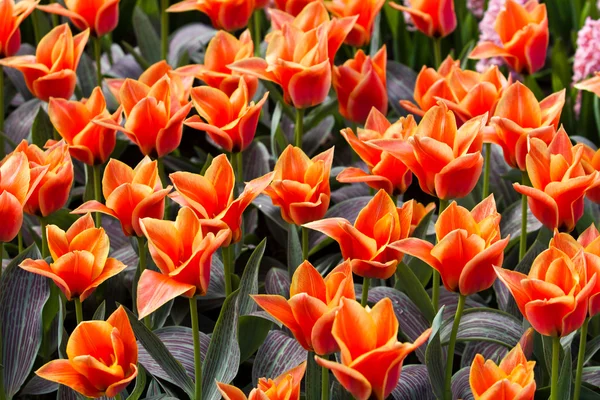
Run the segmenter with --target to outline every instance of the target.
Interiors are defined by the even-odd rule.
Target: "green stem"
[[[77,325],[79,325],[83,320],[82,302],[81,301],[79,297],[75,297],[74,300],[76,315]]]
[[[445,391],[444,398],[447,400],[452,400],[451,381],[453,373],[453,366],[454,356],[456,341],[458,330],[464,307],[466,300],[466,296],[459,294],[458,303],[455,315],[451,333],[450,340],[448,345],[446,366],[445,375]]]
[[[44,217],[40,217],[41,234],[42,246],[42,257],[45,258],[49,256],[49,252],[47,238],[47,231],[46,227],[47,223]]]
[[[581,328],[580,335],[579,349],[578,353],[576,374],[574,390],[574,395],[573,400],[579,400],[581,391],[582,380],[582,376],[583,368],[585,360],[585,355],[587,336],[588,330],[589,318],[586,318]]]
[[[303,260],[308,260],[309,252],[309,229],[302,226],[301,228],[302,238],[302,252]]]
[[[145,248],[146,241],[144,236],[137,237],[139,262],[138,265],[138,277],[142,274],[146,268],[146,263],[147,259],[146,252],[146,246]],[[144,323],[147,328],[151,330],[152,326],[150,315],[144,318]]]
[[[441,51],[441,38],[438,37],[433,39],[434,54],[434,58],[435,68],[438,68],[441,64],[442,60]]]
[[[522,214],[521,223],[521,231],[519,253],[519,261],[523,259],[527,251],[527,217],[528,211],[527,196],[524,194],[522,194],[521,201],[521,210]],[[522,181],[523,185],[527,185],[527,173],[523,170],[523,176]]]
[[[194,345],[194,353],[195,375],[195,395],[194,400],[201,400],[202,396],[202,368],[201,351],[199,330],[199,326],[197,306],[197,301],[196,297],[189,298],[189,304],[191,317],[193,341]]]
[[[249,20],[249,30],[252,26],[251,34],[253,35],[254,51],[255,56],[260,56],[260,45],[262,41],[261,26],[261,19],[260,10],[255,10],[252,17],[251,24]]]
[[[242,183],[244,182],[243,171],[243,153],[241,152],[234,152],[236,153],[231,153],[231,160],[232,168],[234,171],[236,183]]]
[[[34,10],[31,14],[31,21],[33,26],[35,43],[39,44],[40,41],[42,37],[41,38],[41,33],[39,27],[39,15],[40,11],[36,10]]]
[[[163,187],[169,186],[168,185],[167,177],[165,169],[163,157],[158,157],[160,158],[157,158],[157,166],[159,174]]]
[[[122,400],[122,396],[121,393],[119,393],[115,395],[115,400]]]
[[[551,389],[550,400],[558,400],[559,396],[558,382],[559,378],[560,358],[561,345],[560,342],[560,337],[557,336],[552,338],[552,359],[551,382]]]
[[[5,150],[4,129],[5,114],[4,95],[4,77],[3,66],[0,65],[0,159],[3,159],[5,155]]]
[[[322,369],[321,374],[322,372],[321,387],[321,400],[329,400],[329,370],[325,367],[321,367]],[[324,357],[327,359],[328,355]]]
[[[57,14],[51,14],[52,27],[54,28],[55,27],[59,25],[59,19]],[[50,0],[50,4],[56,3],[56,0]]]
[[[232,292],[232,284],[231,279],[233,262],[232,255],[233,246],[230,246],[222,248],[223,261],[224,267],[225,293],[227,298]]]
[[[485,143],[485,154],[484,175],[482,195],[482,199],[486,199],[489,194],[490,169],[491,165],[491,153],[492,149],[491,147],[491,143]]]
[[[303,127],[304,109],[297,109],[296,111],[295,128],[295,146],[301,149],[302,147]]]
[[[432,278],[432,304],[435,311],[437,311],[439,307],[440,285],[440,275],[437,270],[433,269]],[[438,216],[445,210],[448,205],[448,200],[439,199],[439,211]]]
[[[364,308],[368,303],[368,294],[370,283],[370,279],[366,277],[363,277],[362,293],[361,300],[361,304]]]
[[[102,203],[101,182],[102,184],[101,173],[102,165],[98,164],[93,166],[93,172],[94,194],[94,199],[99,202]],[[95,216],[95,224],[98,229],[101,225],[101,213],[96,211]]]
[[[18,250],[19,254],[23,252],[24,248],[23,237],[22,231],[20,230],[19,229],[18,236]]]
[[[102,83],[103,77],[101,67],[101,55],[102,51],[101,46],[101,38],[99,37],[95,37],[94,40],[94,53],[96,65],[96,70],[97,86],[101,88],[102,88]]]
[[[169,6],[169,0],[161,0],[161,55],[162,59],[166,60],[168,53],[168,46],[169,24],[169,17],[167,11],[166,11]]]

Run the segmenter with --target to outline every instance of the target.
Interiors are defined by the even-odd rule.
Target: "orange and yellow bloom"
[[[121,305],[106,321],[86,321],[79,324],[68,339],[66,352],[68,359],[53,360],[36,371],[37,375],[42,378],[65,385],[87,397],[96,398],[104,396],[109,397],[114,397],[128,386],[136,377],[138,372],[137,368],[138,350],[137,343],[127,315],[124,309]]]
[[[207,15],[216,29],[222,29],[232,32],[246,27],[251,16],[255,8],[255,0],[184,0],[169,7],[167,11],[177,13],[175,12],[199,11]]]
[[[20,25],[28,15],[34,11],[39,0],[22,0],[15,4],[13,0],[0,0],[0,21],[3,21],[0,27],[0,58],[13,56],[19,49],[21,44]]]
[[[66,0],[65,3],[66,8],[58,3],[53,3],[48,5],[38,6],[38,9],[46,12],[60,15],[69,18],[74,25],[80,30],[83,31],[89,28],[92,34],[99,37],[111,32],[116,28],[119,18],[119,0]]]
[[[396,3],[390,3],[392,7],[409,14],[416,28],[428,36],[434,38],[445,37],[454,31],[457,25],[457,20],[454,8],[454,0],[441,0],[437,1],[421,0],[409,0],[409,6],[402,6]]]
[[[358,17],[350,33],[346,37],[344,42],[349,45],[357,48],[362,47],[370,42],[374,22],[376,17],[384,5],[385,0],[332,0],[324,3],[331,14],[339,18],[358,16]]]
[[[293,16],[297,15],[309,4],[313,2],[320,2],[323,0],[274,0],[274,4],[277,9],[285,12]]]

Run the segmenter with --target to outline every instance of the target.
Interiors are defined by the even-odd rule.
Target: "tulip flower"
[[[499,227],[501,216],[496,210],[495,198],[491,195],[470,211],[452,202],[440,215],[435,225],[437,240],[436,246],[422,239],[410,238],[402,240],[391,245],[396,250],[419,258],[439,272],[444,285],[448,291],[459,293],[464,296],[468,296],[490,288],[496,279],[494,267],[502,265],[505,247],[508,245],[509,237],[502,239]]]
[[[120,98],[126,118],[124,128],[110,119],[105,119],[94,122],[104,128],[120,130],[134,143],[138,146],[143,155],[162,157],[170,153],[178,147],[181,141],[184,120],[193,105],[189,101],[183,106],[178,102],[172,100],[173,93],[177,93],[172,80],[166,75],[161,78],[151,87],[141,82],[130,79],[126,79],[120,90]]]
[[[514,183],[513,185],[516,191],[528,197],[528,202],[530,210],[539,221],[550,229],[563,229],[569,232],[573,230],[584,211],[584,195],[590,189],[596,187],[600,184],[599,173],[595,171],[587,175],[581,162],[584,150],[581,145],[573,146],[566,132],[561,128],[549,145],[536,138],[530,139],[530,150],[526,157],[527,172],[532,183],[532,187]]]
[[[421,0],[408,0],[409,6],[403,6],[396,3],[389,3],[394,8],[409,14],[416,28],[428,36],[434,38],[446,37],[455,30],[457,23],[456,14],[454,8],[454,0],[441,0],[437,1]]]
[[[254,103],[250,98],[247,85],[243,76],[239,81],[239,87],[230,96],[218,89],[207,86],[196,87],[192,91],[192,103],[200,116],[195,115],[185,121],[185,125],[198,130],[205,130],[210,138],[224,150],[228,152],[243,152],[252,142],[255,135],[262,107],[267,99],[269,93],[267,91],[258,103]]]
[[[549,40],[549,33],[547,12],[545,4],[541,4],[536,0],[529,0],[524,6],[513,0],[506,0],[506,7],[498,14],[495,24],[495,28],[501,42],[500,46],[492,42],[484,42],[477,45],[469,57],[475,59],[483,59],[495,57],[502,57],[515,72],[532,74],[544,67]]]
[[[17,53],[21,45],[20,24],[34,11],[40,0],[21,0],[15,4],[13,0],[0,0],[0,21],[3,21],[0,30],[0,58],[6,57],[10,57]]]
[[[274,4],[277,9],[285,12],[293,16],[297,16],[305,7],[311,3],[316,2],[320,2],[323,0],[274,0]]]
[[[66,232],[53,224],[46,227],[47,233],[48,247],[54,263],[49,264],[43,259],[36,260],[26,259],[20,265],[21,269],[52,279],[69,301],[77,297],[81,302],[88,298],[98,286],[108,279],[116,275],[125,269],[126,265],[113,258],[108,258],[109,248],[109,238],[103,228],[95,228],[93,220],[89,213],[78,219]]]
[[[305,227],[319,231],[330,237],[339,243],[343,260],[349,259],[354,273],[360,276],[368,278],[388,279],[395,273],[397,264],[401,261],[403,254],[392,248],[391,244],[401,239],[407,238],[410,230],[414,204],[413,200],[404,203],[401,208],[397,208],[390,197],[384,190],[380,190],[359,213],[354,225],[343,218],[329,218],[305,224]]]
[[[55,14],[69,18],[74,25],[81,31],[89,29],[94,36],[100,37],[111,32],[116,28],[119,18],[119,0],[65,0],[66,8],[58,3],[54,3],[47,5],[38,6],[39,9],[45,12]]]
[[[331,329],[336,312],[339,308],[341,298],[355,299],[355,295],[351,264],[347,261],[334,268],[324,279],[320,274],[306,259],[295,271],[291,283],[289,300],[279,295],[256,295],[252,296],[258,305],[288,328],[302,347],[319,355],[325,355],[339,350],[335,341],[331,335]]]
[[[184,0],[170,6],[166,11],[175,13],[182,12],[192,11],[196,10],[205,14],[210,18],[213,26],[217,29],[223,29],[227,31],[232,32],[246,27],[251,16],[255,8],[255,0]]]
[[[558,125],[565,100],[565,90],[555,93],[538,102],[532,91],[520,82],[516,82],[505,90],[496,107],[494,114],[489,124],[494,128],[490,133],[486,132],[484,140],[502,146],[505,160],[510,167],[517,168],[523,172],[526,168],[526,155],[529,150],[528,143],[530,138],[536,138],[548,144],[553,138]]]
[[[138,349],[136,340],[128,318],[124,309],[121,305],[106,321],[86,321],[79,324],[68,339],[66,352],[68,359],[53,360],[36,371],[37,376],[67,386],[87,397],[96,398],[104,396],[109,397],[114,397],[127,387],[137,376]]]
[[[302,109],[318,105],[326,99],[331,85],[331,69],[328,51],[328,27],[324,24],[317,28],[305,32],[292,24],[284,24],[281,30],[272,32],[270,38],[266,53],[266,59],[254,57],[243,59],[229,65],[230,69],[239,73],[253,75],[265,80],[271,81],[281,86],[286,103],[291,104],[296,108]]]
[[[591,149],[591,148],[584,144],[582,144],[583,149],[584,149],[582,157],[582,165],[586,174],[591,174],[595,171],[600,171],[600,151]],[[593,202],[600,205],[600,187],[597,186],[590,189],[586,192],[586,197]]]
[[[330,198],[330,192],[329,177],[333,160],[334,149],[332,148],[310,159],[306,155],[300,148],[290,145],[282,152],[274,168],[273,180],[270,186],[265,189],[265,193],[270,197],[274,205],[280,207],[282,218],[290,224],[300,225],[323,218],[329,206]]]
[[[597,276],[587,277],[585,268],[577,268],[577,261],[570,258],[567,254],[555,247],[551,247],[538,255],[532,265],[528,275],[518,272],[499,268],[495,268],[498,278],[505,284],[512,294],[521,312],[535,330],[544,336],[563,337],[580,328],[588,315],[588,301],[591,293],[596,284]]]
[[[588,79],[578,83],[573,86],[577,89],[584,90],[596,94],[596,96],[600,96],[600,72],[596,72],[594,76]]]
[[[465,197],[473,190],[482,172],[483,160],[481,153],[483,141],[483,129],[487,120],[487,115],[476,117],[468,121],[457,129],[456,117],[442,101],[439,106],[435,106],[425,113],[414,134],[405,141],[395,140],[380,140],[374,141],[375,145],[402,161],[418,179],[421,188],[424,192],[443,200]]]
[[[383,189],[390,195],[396,195],[404,193],[412,181],[412,174],[406,165],[399,159],[373,145],[373,140],[384,139],[391,139],[401,141],[406,140],[415,132],[417,125],[413,116],[402,117],[392,125],[383,114],[374,107],[367,118],[364,129],[358,128],[356,134],[349,128],[343,129],[341,133],[357,155],[366,163],[371,173],[367,173],[360,168],[348,167],[338,174],[337,181],[344,183],[353,183],[362,182],[377,190]]]
[[[413,207],[413,211],[411,223],[411,227],[409,232],[409,236],[412,236],[413,233],[420,224],[425,216],[432,212],[436,207],[435,203],[431,202],[426,205],[415,201]]]
[[[176,70],[181,74],[187,76],[194,76],[203,81],[209,86],[220,90],[230,97],[234,91],[238,89],[240,78],[243,76],[248,88],[248,97],[253,98],[258,86],[258,80],[255,76],[239,74],[231,70],[228,66],[236,61],[252,57],[254,54],[254,45],[249,31],[245,30],[238,39],[230,33],[221,30],[216,33],[206,47],[203,65],[190,65],[181,67]]]
[[[56,27],[43,37],[37,47],[35,55],[16,56],[0,59],[0,65],[22,71],[28,90],[36,97],[43,101],[48,101],[50,97],[63,98],[68,99],[73,95],[77,81],[76,72],[79,61],[89,37],[89,30],[84,31],[77,35],[73,36],[67,23]]]
[[[359,48],[364,46],[370,42],[371,35],[373,28],[373,24],[377,15],[378,15],[386,0],[332,0],[325,3],[331,14],[339,18],[347,17],[358,16],[352,30],[345,39],[345,43],[351,46]]]
[[[138,314],[140,319],[146,317],[169,301],[181,295],[191,298],[197,295],[205,295],[210,281],[210,271],[212,256],[228,237],[229,233],[225,229],[215,234],[210,232],[203,236],[201,221],[189,207],[183,207],[179,211],[175,222],[151,218],[141,218],[140,226],[148,241],[148,247],[151,255],[160,272],[147,269],[143,271],[138,283],[137,294]]]
[[[225,154],[221,154],[213,159],[211,164],[203,175],[186,172],[177,172],[170,174],[170,178],[176,190],[170,197],[181,206],[187,206],[194,210],[205,226],[212,225],[216,230],[228,229],[229,234],[227,240],[223,243],[223,247],[227,247],[232,243],[238,242],[241,238],[242,232],[241,228],[243,212],[260,193],[268,186],[272,179],[273,173],[266,174],[247,183],[244,190],[237,199],[233,201],[235,178],[233,170]]]
[[[157,161],[151,161],[149,157],[145,157],[133,170],[124,163],[115,159],[110,160],[105,169],[102,182],[102,189],[106,205],[94,200],[88,201],[72,212],[76,214],[84,214],[90,212],[100,212],[112,216],[120,221],[123,232],[126,236],[140,236],[144,235],[139,223],[140,218],[162,218],[164,213],[164,200],[172,187],[163,188],[158,174]]]
[[[116,130],[104,128],[92,122],[96,120],[111,118],[116,125],[121,123],[121,108],[111,115],[107,110],[104,96],[100,88],[96,87],[93,91],[89,99],[80,101],[72,101],[56,98],[50,98],[48,109],[48,115],[54,127],[68,145],[71,156],[85,164],[92,165],[104,164],[110,156],[116,144]]]
[[[306,361],[298,366],[281,374],[281,375],[274,379],[259,378],[257,388],[252,389],[248,397],[237,387],[219,382],[217,382],[218,389],[224,400],[257,400],[261,399],[268,400],[299,400],[300,396],[300,385],[306,369]]]
[[[399,326],[390,298],[385,298],[379,301],[372,309],[363,307],[354,300],[342,298],[340,310],[336,314],[332,329],[332,334],[341,351],[341,363],[328,360],[315,356],[316,363],[331,370],[341,385],[352,394],[354,398],[361,400],[372,398],[383,400],[389,396],[399,380],[404,359],[428,340],[431,330],[427,330],[420,335],[414,343],[400,343],[397,339]]]
[[[25,139],[15,148],[15,152],[23,152],[27,157],[31,170],[44,170],[46,171],[33,191],[24,206],[24,211],[32,215],[46,217],[64,207],[68,201],[74,178],[74,172],[72,160],[69,151],[68,147],[64,141],[57,142],[44,151],[34,144],[28,144]]]
[[[469,379],[471,390],[475,399],[514,400],[533,400],[536,388],[536,383],[534,379],[534,371],[535,361],[528,361],[519,343],[502,360],[498,366],[492,359],[486,360],[483,355],[479,354],[476,355],[471,365]]]
[[[386,76],[387,53],[385,45],[372,57],[366,56],[361,49],[356,53],[354,59],[347,60],[341,67],[333,66],[333,86],[337,94],[340,114],[350,121],[361,124],[365,122],[373,107],[385,115],[387,113],[388,103]]]

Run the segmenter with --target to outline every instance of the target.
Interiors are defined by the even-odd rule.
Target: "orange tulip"
[[[187,76],[194,76],[205,82],[208,86],[219,89],[229,96],[239,87],[240,78],[243,76],[248,88],[248,97],[253,98],[258,86],[258,80],[255,76],[238,74],[232,70],[227,66],[237,61],[254,56],[254,46],[250,33],[247,29],[241,34],[239,39],[227,32],[222,30],[217,32],[207,45],[205,52],[204,65],[190,65],[181,67],[176,70],[181,74]]]
[[[345,43],[354,47],[362,47],[369,43],[374,21],[384,4],[386,0],[332,0],[325,3],[331,14],[339,18],[358,16],[352,30],[345,39]]]
[[[497,105],[494,115],[490,122],[493,129],[485,134],[484,140],[498,145],[502,147],[505,159],[508,165],[522,171],[526,169],[525,161],[528,150],[528,142],[530,138],[536,138],[548,144],[553,138],[558,125],[565,100],[565,90],[555,93],[538,102],[532,91],[520,82],[516,82],[505,90]]]
[[[158,174],[157,161],[151,161],[149,157],[145,157],[134,169],[115,159],[110,160],[105,169],[102,182],[102,188],[106,206],[95,200],[88,201],[71,213],[82,214],[90,212],[100,212],[112,216],[120,221],[123,232],[126,236],[140,236],[144,235],[139,223],[140,218],[162,218],[164,213],[164,200],[172,187],[163,188]]]
[[[105,163],[113,151],[116,144],[116,130],[104,128],[92,122],[96,120],[111,118],[116,125],[121,123],[121,109],[110,115],[107,109],[104,96],[100,88],[96,86],[89,99],[80,101],[71,101],[55,98],[50,98],[48,109],[50,120],[57,131],[69,146],[69,151],[74,158],[88,165],[95,165]]]
[[[469,383],[475,400],[485,399],[504,400],[533,400],[536,388],[536,383],[534,379],[534,371],[535,361],[528,361],[519,343],[502,360],[498,366],[492,359],[486,360],[481,354],[477,354],[472,363],[470,370]]]
[[[282,152],[275,166],[274,171],[273,181],[269,187],[265,189],[265,193],[270,197],[274,205],[280,207],[282,218],[290,224],[300,225],[323,218],[329,206],[330,200],[330,189],[329,178],[333,159],[334,147],[316,156],[311,161],[300,148],[289,145],[286,149]]]
[[[526,159],[527,172],[532,183],[532,187],[514,183],[513,185],[516,191],[528,197],[529,208],[535,217],[543,224],[552,230],[560,228],[570,232],[574,229],[577,222],[584,213],[584,195],[591,188],[597,187],[600,183],[599,174],[596,170],[590,174],[586,174],[581,161],[584,149],[581,145],[573,146],[566,132],[561,127],[549,146],[540,139],[532,138],[529,144],[530,149]]]
[[[219,382],[217,382],[218,389],[224,400],[299,400],[300,396],[300,385],[306,369],[306,361],[298,366],[290,370],[283,373],[275,379],[260,378],[258,382],[258,388],[253,388],[248,397],[237,387]]]
[[[74,178],[74,172],[72,160],[69,151],[68,147],[64,141],[57,142],[44,151],[34,144],[29,145],[25,139],[15,148],[15,152],[21,152],[26,154],[29,164],[31,170],[39,171],[44,170],[46,171],[41,178],[39,183],[33,191],[24,206],[24,211],[30,214],[46,217],[64,207],[68,201]]]
[[[183,123],[194,129],[206,131],[210,138],[224,150],[228,152],[243,152],[252,142],[255,135],[262,107],[267,99],[269,93],[267,91],[258,103],[252,102],[244,76],[239,81],[239,87],[230,96],[218,89],[207,86],[196,87],[192,91],[192,102],[199,115],[192,116]]]
[[[499,228],[501,216],[496,210],[496,205],[492,194],[473,208],[471,212],[453,202],[441,214],[435,224],[437,240],[436,246],[422,239],[410,238],[403,240],[391,245],[396,250],[419,258],[439,272],[445,287],[448,291],[457,292],[464,296],[475,294],[491,287],[496,279],[496,275],[493,268],[502,265],[504,248],[508,245],[509,237],[502,239]]]
[[[36,97],[43,101],[48,101],[50,97],[64,98],[68,99],[73,95],[77,81],[76,72],[79,61],[89,37],[89,30],[73,36],[67,23],[56,27],[43,37],[37,47],[35,55],[16,56],[0,59],[0,65],[11,68],[15,68],[23,73],[26,84],[30,92]]]
[[[237,199],[233,201],[235,178],[233,170],[225,154],[215,157],[203,176],[187,172],[177,172],[170,174],[170,178],[176,190],[170,197],[181,206],[187,206],[194,210],[203,223],[203,228],[210,230],[228,229],[229,235],[222,247],[226,247],[240,240],[242,233],[241,228],[243,212],[260,193],[268,186],[272,179],[273,173],[266,174],[247,183],[244,190]]]
[[[354,225],[342,218],[330,218],[306,224],[304,226],[321,232],[330,237],[339,243],[343,260],[349,259],[354,273],[360,276],[370,278],[387,279],[395,273],[397,264],[401,261],[403,254],[392,248],[391,244],[401,239],[407,238],[410,230],[415,200],[405,202],[401,208],[397,208],[390,197],[384,190],[380,190],[359,213]]]
[[[351,265],[347,260],[332,270],[325,279],[306,259],[295,271],[291,283],[289,300],[279,295],[256,295],[252,296],[258,305],[287,327],[292,333],[301,346],[320,355],[328,354],[339,350],[335,341],[331,334],[331,329],[335,315],[339,307],[341,298],[355,299],[355,295]]]
[[[316,363],[331,370],[339,383],[357,399],[364,400],[371,398],[382,400],[389,396],[399,380],[404,359],[428,340],[431,330],[427,330],[420,335],[414,343],[400,343],[397,339],[399,326],[390,298],[383,298],[372,309],[363,307],[354,300],[342,299],[340,309],[336,314],[332,329],[332,334],[341,351],[341,363],[328,360],[315,356]]]
[[[457,129],[456,117],[442,101],[439,106],[434,107],[427,111],[417,128],[415,133],[405,141],[391,139],[374,141],[375,145],[402,161],[417,176],[421,188],[424,192],[444,200],[464,197],[470,193],[477,183],[482,171],[483,159],[481,152],[483,141],[483,129],[487,120],[487,115],[476,117],[468,121]]]
[[[584,150],[582,156],[582,165],[586,174],[591,174],[596,171],[600,171],[600,151],[597,150],[595,151],[583,143],[582,146]],[[586,197],[593,202],[600,205],[600,187],[597,186],[590,189],[586,192]]]
[[[457,23],[456,14],[454,8],[454,0],[441,0],[437,1],[423,0],[409,0],[409,6],[404,6],[394,3],[389,4],[394,8],[409,14],[416,28],[428,36],[434,38],[446,37],[455,30]]]
[[[255,0],[184,0],[169,7],[166,11],[175,13],[180,12],[195,11],[199,11],[207,15],[216,29],[222,29],[232,32],[246,27],[251,16],[255,8]]]
[[[134,143],[138,146],[142,154],[162,157],[170,153],[178,147],[181,141],[184,120],[193,105],[189,102],[182,106],[179,102],[172,100],[173,94],[177,92],[172,81],[167,74],[150,87],[141,82],[130,79],[126,79],[120,90],[120,98],[126,118],[124,128],[111,119],[105,119],[94,122],[104,128],[120,130]]]
[[[506,7],[498,14],[495,24],[495,29],[503,45],[499,46],[492,42],[483,42],[475,47],[469,57],[476,59],[484,59],[494,57],[503,57],[510,67],[518,73],[524,72],[528,74],[532,74],[544,67],[549,40],[548,18],[545,4],[539,4],[537,0],[528,0],[524,6],[513,0],[506,0]]]
[[[313,2],[322,2],[322,0],[274,0],[274,4],[277,9],[285,12],[293,16],[297,16],[306,6]]]
[[[350,121],[361,124],[365,122],[373,107],[385,115],[387,113],[388,103],[386,76],[387,53],[385,45],[372,57],[366,56],[362,50],[358,51],[353,59],[348,60],[340,67],[333,66],[333,85],[338,97],[340,114]]]
[[[254,57],[243,59],[229,65],[230,69],[239,73],[253,75],[265,80],[271,81],[282,87],[285,101],[297,108],[308,108],[322,103],[327,97],[331,84],[331,69],[328,51],[328,26],[323,24],[317,28],[305,32],[293,24],[288,23],[283,25],[282,29],[271,33],[265,59]]]
[[[413,211],[411,223],[411,227],[409,232],[409,236],[412,236],[414,232],[421,222],[425,216],[435,209],[436,207],[435,203],[432,202],[427,204],[426,206],[423,204],[415,201],[413,207]]]
[[[186,206],[179,210],[176,221],[165,221],[160,219],[144,218],[140,220],[141,229],[148,240],[148,247],[151,255],[160,272],[147,269],[141,275],[138,284],[137,293],[138,315],[141,320],[171,300],[181,295],[191,298],[197,295],[201,296],[206,294],[210,278],[210,270],[213,253],[224,243],[230,233],[226,230],[219,231],[216,235],[210,232],[203,236],[201,222],[192,210]]]
[[[40,0],[22,0],[15,4],[13,0],[0,0],[0,21],[2,21],[2,25],[0,28],[0,58],[13,56],[19,50],[21,43],[21,38],[19,26],[28,15],[35,10],[36,6]]]
[[[138,350],[137,343],[125,310],[121,306],[105,321],[86,321],[79,324],[68,339],[66,352],[69,359],[52,360],[35,372],[41,378],[67,386],[87,397],[96,398],[104,396],[109,397],[114,397],[128,386],[136,377],[138,372],[137,368]]]
[[[521,312],[535,330],[544,336],[565,336],[581,327],[588,313],[588,301],[591,293],[596,284],[597,275],[587,279],[585,268],[578,268],[579,262],[570,258],[567,254],[555,247],[551,247],[539,254],[532,265],[528,276],[519,272],[499,268],[495,268],[499,279],[505,284],[512,294]]]
[[[55,14],[69,18],[74,25],[81,31],[89,29],[93,35],[99,37],[111,32],[115,29],[118,24],[119,16],[119,0],[65,0],[66,8],[56,2],[48,5],[38,6],[38,9],[50,13]]]
[[[573,86],[577,89],[588,91],[600,96],[600,72],[596,72],[594,76],[588,79],[578,83]]]
[[[109,238],[103,228],[95,228],[93,220],[89,213],[78,219],[66,232],[54,225],[46,226],[48,245],[54,263],[49,264],[43,259],[36,260],[26,259],[20,265],[21,269],[52,279],[65,295],[68,301],[77,297],[83,302],[100,284],[124,270],[127,266],[113,258],[108,258],[109,248]]]
[[[353,183],[362,182],[377,190],[382,189],[391,195],[403,194],[412,182],[412,174],[406,165],[399,159],[373,145],[374,140],[382,139],[405,140],[415,132],[417,125],[412,115],[402,117],[392,125],[383,114],[374,107],[367,118],[364,129],[358,128],[356,136],[350,127],[341,131],[342,135],[370,170],[370,174],[357,167],[348,167],[338,174],[337,181],[344,183]]]

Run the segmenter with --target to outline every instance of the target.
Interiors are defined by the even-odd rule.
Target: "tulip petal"
[[[223,399],[228,400],[247,400],[246,395],[239,389],[235,386],[219,382],[216,382],[217,387]]]
[[[359,372],[349,367],[339,363],[327,360],[323,358],[315,356],[315,361],[321,366],[331,370],[338,381],[347,391],[349,391],[354,398],[360,400],[367,400],[370,398],[372,391],[371,385],[367,379]]]
[[[138,318],[142,319],[155,311],[169,301],[179,296],[187,293],[196,289],[194,285],[179,282],[169,276],[150,270],[145,270],[140,277],[138,284],[137,294],[138,304]]]
[[[292,278],[290,289],[290,297],[294,297],[294,295],[301,293],[305,293],[322,301],[322,302],[326,303],[326,287],[322,276],[314,267],[311,263],[306,260],[296,269]]]
[[[3,191],[0,195],[0,220],[2,220],[2,224],[0,226],[0,242],[11,242],[17,235],[21,228],[23,220],[23,206],[14,195],[7,191]]]
[[[492,286],[497,276],[493,268],[502,266],[504,248],[508,245],[509,237],[498,241],[483,251],[475,255],[465,266],[460,275],[459,284],[459,290],[462,295],[467,296],[477,293],[487,289]]]
[[[83,301],[101,284],[105,281],[123,271],[127,266],[121,262],[113,258],[108,258],[100,275],[80,294],[80,300]]]
[[[125,364],[137,364],[137,351],[132,351],[137,348],[137,344],[135,336],[128,317],[123,306],[119,306],[109,317],[106,321],[115,328],[117,328],[125,349],[125,355],[128,356],[125,360]]]
[[[453,160],[440,171],[435,177],[435,187],[437,196],[441,199],[462,198],[469,194],[473,189],[477,183],[482,172],[483,162],[483,157],[480,152],[476,152],[461,156]]]
[[[54,360],[46,364],[36,371],[36,375],[47,380],[65,385],[87,397],[96,398],[103,396],[103,393],[97,389],[90,383],[88,379],[76,371],[71,365],[70,360]]]
[[[307,293],[299,293],[290,298],[288,302],[293,314],[294,318],[298,323],[305,339],[311,339],[313,327],[320,317],[328,311],[328,309],[325,303],[317,298],[309,296]],[[313,344],[309,344],[311,348]]]
[[[252,297],[257,304],[288,328],[293,333],[295,338],[303,348],[310,350],[310,346],[304,336],[303,331],[299,323],[295,318],[292,309],[284,297],[275,295],[253,295]]]
[[[518,193],[528,196],[528,204],[531,211],[538,220],[544,225],[553,230],[559,227],[559,212],[557,204],[555,200],[543,191],[527,186],[518,183],[514,183],[513,186]]]

